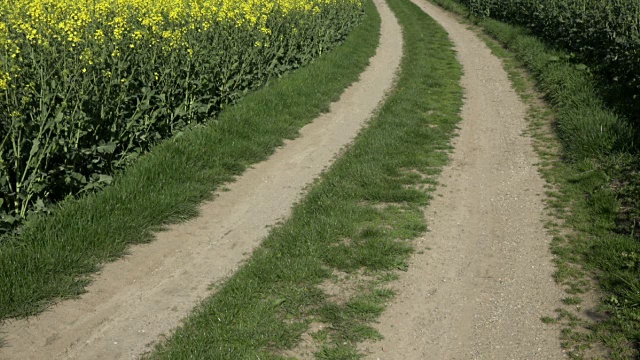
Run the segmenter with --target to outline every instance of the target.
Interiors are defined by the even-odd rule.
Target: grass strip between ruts
[[[357,343],[366,339],[376,339],[380,336],[369,324],[383,311],[385,302],[394,294],[384,285],[407,267],[406,260],[413,250],[412,239],[427,230],[423,210],[436,183],[435,177],[448,160],[449,142],[455,131],[462,103],[461,70],[446,32],[409,0],[388,0],[403,28],[404,54],[396,86],[377,115],[349,148],[310,190],[308,194],[293,210],[292,216],[283,224],[275,228],[246,264],[186,319],[183,325],[149,357],[156,359],[280,359],[313,354],[320,359],[358,359]],[[304,349],[296,347],[305,331],[314,341]],[[327,284],[344,289],[341,300],[327,290]],[[311,323],[321,324],[322,330],[310,333]]]
[[[153,232],[170,223],[178,222],[197,215],[197,207],[200,202],[211,197],[212,191],[242,172],[251,164],[264,160],[287,138],[295,138],[300,128],[328,109],[331,102],[337,100],[344,89],[358,78],[377,48],[380,20],[372,4],[366,2],[367,17],[354,29],[344,43],[306,67],[274,80],[265,88],[248,95],[238,104],[223,111],[219,117],[207,125],[185,131],[182,135],[163,142],[115,178],[114,184],[100,192],[88,195],[80,199],[62,202],[51,214],[28,222],[21,230],[21,234],[0,243],[0,319],[37,314],[56,299],[73,297],[83,292],[90,274],[98,270],[102,263],[113,260],[125,254],[130,244],[146,242],[153,240]]]
[[[550,213],[561,221],[551,221],[548,226],[554,237],[552,247],[557,265],[556,280],[566,287],[568,295],[564,300],[567,309],[558,309],[558,316],[544,318],[544,322],[560,322],[564,327],[562,334],[563,343],[572,358],[588,358],[603,356],[614,359],[627,359],[640,357],[640,243],[633,229],[620,229],[619,214],[627,207],[638,209],[640,202],[640,174],[635,173],[635,181],[631,179],[637,149],[632,142],[618,144],[619,149],[613,153],[601,151],[593,130],[600,120],[605,124],[602,137],[613,136],[606,134],[606,124],[624,121],[624,114],[615,114],[599,94],[604,93],[598,81],[579,65],[557,59],[571,59],[567,53],[549,47],[522,28],[491,19],[470,18],[492,39],[485,39],[496,55],[501,57],[517,90],[530,107],[529,114],[531,133],[534,137],[536,148],[542,159],[542,174],[554,188],[548,192]],[[583,299],[581,294],[591,289],[589,278],[595,278],[601,290],[597,312],[585,317],[581,310]],[[446,9],[464,17],[469,10],[452,0],[431,0]],[[557,129],[563,126],[571,128],[571,134],[558,136]],[[588,139],[594,139],[593,148],[585,151],[586,146],[576,146],[576,143],[588,144]],[[534,87],[546,97],[546,105],[539,102]]]

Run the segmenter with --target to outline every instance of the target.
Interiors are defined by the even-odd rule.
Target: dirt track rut
[[[430,231],[419,241],[424,253],[415,255],[409,269],[395,286],[398,296],[383,315],[377,327],[386,339],[361,347],[369,359],[564,359],[557,329],[541,322],[540,317],[553,315],[564,293],[551,278],[554,268],[549,248],[550,237],[543,228],[544,210],[543,202],[544,182],[534,166],[538,161],[530,139],[522,135],[526,128],[526,108],[513,89],[500,61],[476,35],[441,9],[423,0],[412,0],[448,31],[464,70],[462,84],[466,92],[459,137],[455,140],[451,163],[440,176],[441,185],[426,213]]]
[[[384,2],[375,0],[382,18],[382,35],[377,52],[357,83],[348,88],[330,110],[302,129],[300,137],[287,143],[266,161],[256,165],[227,187],[230,191],[218,193],[215,200],[202,205],[199,217],[158,234],[156,241],[146,245],[135,246],[126,258],[106,265],[79,300],[65,301],[39,316],[27,320],[11,321],[0,329],[7,342],[0,350],[0,359],[119,359],[136,358],[150,349],[161,335],[170,333],[198,302],[210,294],[209,285],[224,279],[235,270],[268,233],[268,227],[287,217],[292,206],[300,197],[305,187],[329,165],[343,146],[349,143],[371,115],[392,83],[402,55],[402,31]]]

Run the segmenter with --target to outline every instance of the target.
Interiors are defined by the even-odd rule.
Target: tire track
[[[552,314],[560,306],[564,291],[551,279],[554,269],[549,248],[551,237],[544,229],[544,182],[534,165],[538,162],[531,139],[522,135],[526,128],[526,108],[513,89],[500,61],[477,36],[443,10],[423,0],[411,0],[446,29],[449,34],[464,70],[462,81],[465,97],[460,134],[455,141],[451,164],[444,169],[440,179],[441,185],[425,214],[431,231],[418,242],[426,247],[424,254],[416,254],[407,273],[402,274],[396,288],[398,296],[382,316],[377,327],[385,338],[382,342],[363,344],[368,359],[563,359],[557,328],[543,324],[539,317]]]
[[[117,359],[136,358],[153,347],[154,343],[165,334],[169,334],[201,299],[212,294],[208,285],[222,281],[233,273],[267,234],[268,227],[287,217],[293,204],[299,199],[304,190],[335,158],[341,149],[351,141],[373,113],[391,87],[402,56],[402,37],[400,27],[383,0],[375,0],[382,18],[380,43],[376,53],[358,81],[350,86],[328,112],[303,128],[299,138],[288,142],[269,159],[252,167],[213,200],[202,205],[199,217],[161,232],[153,243],[131,247],[129,256],[105,266],[80,299],[65,301],[36,317],[25,320],[11,320],[0,329],[6,336],[7,346],[0,348],[0,359]]]

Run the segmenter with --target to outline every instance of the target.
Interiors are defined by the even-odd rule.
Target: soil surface
[[[544,229],[544,183],[535,166],[538,161],[530,138],[524,137],[526,108],[513,89],[501,62],[477,36],[443,10],[423,0],[412,0],[447,30],[464,69],[462,84],[465,90],[465,102],[462,112],[463,119],[450,164],[441,175],[439,190],[426,212],[430,231],[419,241],[418,250],[408,270],[394,286],[398,294],[376,326],[386,339],[378,342],[365,344],[361,348],[369,359],[564,359],[557,328],[541,323],[541,316],[554,316],[554,309],[560,307],[564,292],[552,279],[554,268],[549,248],[551,237]]]
[[[0,352],[0,359],[117,359],[138,358],[164,335],[168,335],[201,300],[212,293],[209,285],[222,281],[234,272],[268,233],[268,227],[287,217],[293,204],[300,198],[304,190],[335,158],[339,151],[353,139],[392,86],[402,56],[402,39],[400,26],[382,0],[375,0],[382,17],[381,39],[377,52],[358,81],[348,88],[330,110],[302,129],[300,138],[288,142],[266,161],[256,165],[228,186],[229,191],[220,191],[214,200],[201,205],[199,217],[159,233],[156,240],[150,244],[134,246],[125,258],[105,265],[81,298],[62,302],[37,317],[9,322],[0,329],[6,341]]]

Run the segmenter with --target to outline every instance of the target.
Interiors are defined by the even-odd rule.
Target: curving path
[[[411,0],[448,31],[464,70],[462,84],[466,92],[459,137],[455,140],[451,163],[441,175],[439,188],[426,213],[430,231],[420,241],[425,250],[424,254],[416,254],[407,273],[402,274],[396,288],[398,296],[382,316],[377,327],[386,339],[365,345],[362,350],[373,360],[414,359],[563,359],[557,328],[543,324],[539,318],[553,314],[564,294],[552,278],[554,268],[549,248],[551,236],[545,232],[543,199],[544,183],[535,166],[538,161],[530,138],[524,137],[526,108],[513,89],[500,61],[476,35],[440,8],[423,0]]]
[[[391,88],[402,56],[402,34],[396,19],[382,0],[375,0],[382,19],[381,39],[377,52],[358,81],[346,90],[338,101],[332,104],[330,111],[303,128],[299,138],[289,141],[268,160],[256,165],[227,187],[230,191],[218,193],[215,200],[202,205],[200,217],[161,232],[153,243],[133,247],[126,258],[106,265],[80,299],[65,301],[46,312],[29,320],[11,321],[0,329],[7,342],[0,350],[0,359],[118,359],[137,358],[150,349],[163,334],[169,334],[199,301],[211,293],[209,285],[223,280],[237,268],[268,233],[268,227],[287,217],[292,206],[300,197],[305,188],[330,164],[342,148],[352,140],[383,99],[386,91]]]

